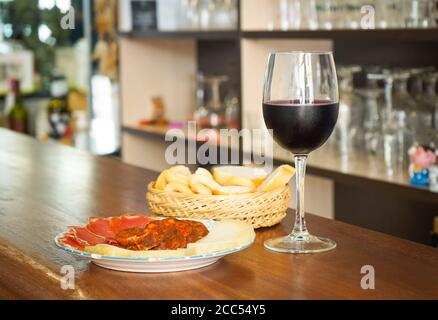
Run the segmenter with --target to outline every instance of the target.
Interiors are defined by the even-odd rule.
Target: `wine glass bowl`
[[[281,237],[267,240],[264,245],[268,249],[279,252],[298,253],[311,253],[327,251],[336,247],[336,243],[330,239],[313,236],[307,230],[304,211],[304,179],[306,163],[309,153],[323,145],[331,135],[335,127],[339,110],[339,97],[336,71],[332,52],[316,52],[294,51],[292,52],[276,52],[269,55],[265,77],[263,97],[263,115],[266,126],[270,131],[275,141],[282,147],[293,153],[295,158],[296,178],[296,208],[295,223],[291,234]]]
[[[301,104],[298,100],[282,101],[275,100],[269,101],[263,104],[263,114],[266,125],[268,129],[273,129],[274,140],[282,147],[290,151],[294,154],[305,155],[318,148],[325,143],[332,133],[338,117],[338,103],[322,100],[314,101],[313,104]]]

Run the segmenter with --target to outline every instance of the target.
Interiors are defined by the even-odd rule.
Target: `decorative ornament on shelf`
[[[152,117],[149,119],[142,119],[139,121],[139,125],[142,126],[154,125],[159,126],[167,126],[169,123],[168,119],[166,118],[165,113],[166,108],[162,98],[163,97],[157,96],[153,97],[152,98],[152,106],[153,104]]]
[[[428,186],[429,182],[429,175],[431,167],[435,165],[437,157],[434,149],[426,146],[415,145],[409,149],[410,163],[409,171],[411,179],[410,180],[411,184],[417,186]],[[435,175],[436,170],[432,169]]]

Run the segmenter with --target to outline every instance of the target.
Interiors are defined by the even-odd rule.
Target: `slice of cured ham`
[[[106,238],[104,237],[98,236],[90,232],[87,228],[83,227],[79,227],[73,226],[74,227],[70,227],[70,231],[74,236],[76,240],[86,246],[90,245],[103,244],[107,243]]]
[[[143,228],[150,222],[154,220],[154,218],[143,215],[131,213],[128,213],[120,216],[105,218],[100,218],[94,217],[89,219],[88,224],[82,227],[76,226],[69,227],[69,229],[59,241],[65,245],[76,249],[81,250],[86,246],[91,246],[99,244],[105,244],[118,245],[118,243],[115,239],[115,236],[119,231],[130,228],[137,227]]]
[[[88,223],[86,226],[87,230],[96,235],[109,239],[113,239],[115,238],[115,234],[111,228],[110,223],[110,218],[90,218]]]
[[[136,227],[143,228],[150,222],[155,219],[150,217],[142,215],[130,213],[128,213],[121,216],[111,218],[110,223],[112,231],[116,234],[122,230]]]
[[[73,249],[83,250],[85,246],[75,239],[74,236],[68,235],[66,235],[58,241],[61,241],[59,242],[70,247],[75,248]]]

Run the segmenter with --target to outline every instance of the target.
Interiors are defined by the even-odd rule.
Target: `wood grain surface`
[[[123,273],[100,268],[83,259],[75,257],[57,248],[53,241],[54,236],[71,225],[85,224],[89,216],[109,216],[129,212],[147,213],[145,195],[148,182],[156,178],[157,173],[126,165],[116,160],[94,157],[84,152],[47,142],[39,142],[30,138],[0,129],[0,298],[9,299],[237,299],[438,299],[438,250],[418,244],[342,223],[308,215],[308,224],[313,233],[337,240],[338,246],[334,251],[312,255],[293,255],[272,253],[263,249],[263,241],[270,237],[287,233],[291,227],[292,219],[291,213],[279,226],[257,231],[257,243],[244,251],[225,257],[217,263],[206,268],[185,272],[154,274]],[[60,283],[62,265],[72,265],[76,270],[75,290],[62,290]],[[359,272],[364,264],[375,267],[375,290],[363,290],[359,284],[363,275]]]

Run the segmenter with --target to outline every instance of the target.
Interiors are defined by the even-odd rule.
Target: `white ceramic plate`
[[[253,242],[253,241],[239,247],[233,248],[229,250],[193,256],[174,258],[129,258],[105,256],[87,253],[67,246],[59,242],[59,239],[63,237],[65,233],[60,233],[54,239],[57,246],[67,252],[89,259],[97,265],[109,269],[130,272],[149,272],[149,273],[182,271],[195,269],[208,266],[214,263],[224,256],[244,249],[250,246]],[[197,220],[203,222],[209,231],[211,230],[217,222],[208,220]]]

